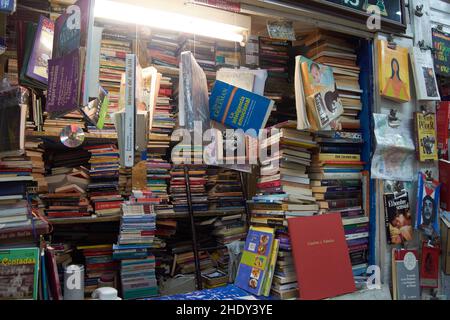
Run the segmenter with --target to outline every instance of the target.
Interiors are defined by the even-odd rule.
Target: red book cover
[[[436,117],[437,133],[437,142],[439,157],[444,159],[448,159],[448,133],[450,118],[450,101],[441,101],[438,105]]]
[[[441,183],[440,200],[440,207],[446,211],[450,211],[450,162],[446,160],[439,160],[439,182]]]
[[[424,288],[438,288],[439,272],[439,265],[440,247],[432,247],[427,245],[427,242],[423,242],[422,251],[420,273],[420,286]]]
[[[96,211],[99,210],[114,209],[121,208],[122,202],[123,201],[118,201],[114,202],[99,202],[95,203],[95,209]]]
[[[55,300],[63,300],[62,290],[59,278],[54,249],[48,245],[45,252],[47,274],[48,274],[52,299]]]
[[[340,214],[326,214],[317,216],[293,218],[288,219],[288,225],[296,273],[301,300],[313,300],[333,297],[353,292],[356,290],[354,280],[348,249]]]

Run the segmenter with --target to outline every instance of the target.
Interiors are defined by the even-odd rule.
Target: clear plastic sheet
[[[200,130],[204,131],[210,128],[209,106],[208,89],[206,77],[205,73],[196,61],[193,55],[190,51],[181,52],[180,63],[179,94],[179,122],[180,126],[186,129],[190,132],[194,132],[195,128],[195,122],[200,122],[202,126]]]
[[[415,171],[416,161],[415,146],[413,138],[412,119],[406,119],[398,120],[394,123],[389,120],[389,115],[383,114],[373,114],[374,122],[374,130],[376,141],[376,148],[372,160],[371,174],[374,179],[405,181],[413,181],[415,178]]]
[[[24,142],[25,128],[27,105],[28,107],[29,93],[25,88],[17,86],[10,87],[7,81],[2,81],[0,88],[0,156],[6,156],[22,154],[24,149]]]

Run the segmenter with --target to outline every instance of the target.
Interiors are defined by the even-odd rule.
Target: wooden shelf
[[[101,223],[106,222],[116,222],[120,221],[121,216],[107,216],[103,217],[91,216],[85,216],[87,217],[65,218],[52,218],[54,219],[49,218],[48,220],[51,224],[56,225],[81,224]]]

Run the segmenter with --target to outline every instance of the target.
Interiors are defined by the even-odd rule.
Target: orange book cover
[[[386,40],[378,40],[377,43],[378,48],[379,84],[379,88],[381,96],[399,102],[407,102],[411,100],[410,95],[409,67],[408,56],[408,49],[398,46],[390,46]]]

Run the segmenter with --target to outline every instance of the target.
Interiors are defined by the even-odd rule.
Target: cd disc
[[[70,148],[75,148],[79,146],[84,142],[85,136],[83,130],[79,127],[75,125],[68,125],[62,129],[60,135],[60,139],[61,143]]]

